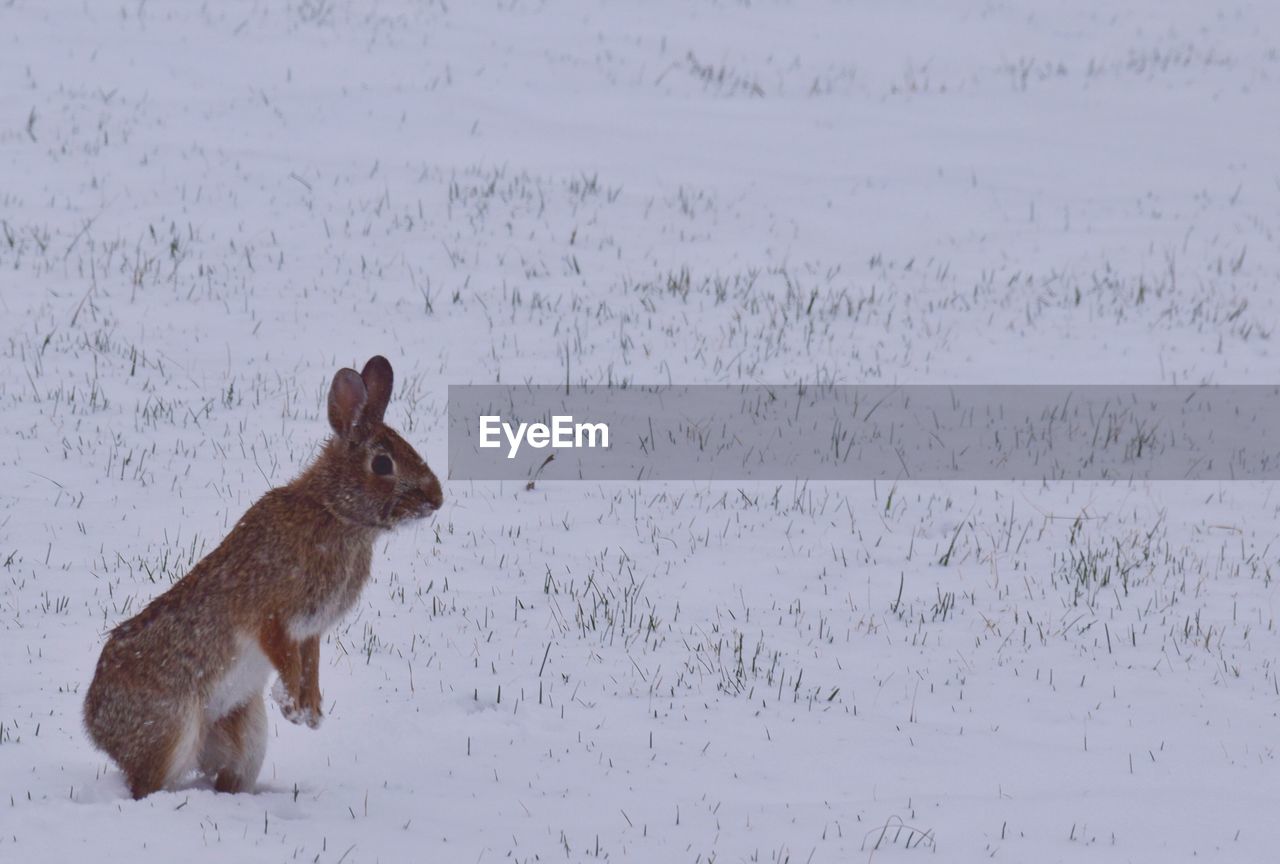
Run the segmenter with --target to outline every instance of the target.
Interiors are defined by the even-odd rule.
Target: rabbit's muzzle
[[[423,481],[416,497],[417,510],[416,514],[420,519],[430,515],[443,506],[443,494],[441,484],[434,475]]]

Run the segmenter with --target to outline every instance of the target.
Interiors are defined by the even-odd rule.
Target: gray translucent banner
[[[1280,480],[1280,387],[1253,385],[1164,386],[974,385],[779,386],[571,386],[449,386],[449,476],[453,479],[496,480],[715,480]]]

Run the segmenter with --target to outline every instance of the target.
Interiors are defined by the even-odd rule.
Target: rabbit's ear
[[[368,398],[364,410],[362,420],[366,422],[381,422],[391,396],[393,381],[393,371],[388,359],[377,354],[366,363],[360,375],[368,394]]]
[[[344,438],[352,434],[368,400],[368,392],[362,377],[352,369],[344,368],[336,372],[328,397],[328,419],[335,433]]]

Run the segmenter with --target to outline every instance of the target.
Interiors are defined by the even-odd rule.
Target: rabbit
[[[358,374],[347,367],[336,372],[328,396],[328,418],[333,434],[315,460],[287,486],[270,490],[246,512],[219,546],[138,614],[113,629],[105,643],[84,703],[84,722],[91,740],[120,766],[134,799],[171,787],[197,767],[222,792],[252,791],[264,757],[268,722],[263,692],[273,669],[279,677],[272,694],[286,720],[316,728],[322,719],[319,683],[320,637],[354,605],[369,577],[374,539],[398,525],[433,514],[444,503],[441,483],[417,452],[382,420],[392,391],[393,371],[387,359],[375,355]]]

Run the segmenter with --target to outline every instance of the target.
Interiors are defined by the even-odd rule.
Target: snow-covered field
[[[0,0],[0,861],[618,861],[1273,861],[1279,839],[1280,635],[1276,632],[1280,497],[1268,483],[537,484],[446,482],[444,510],[380,544],[363,602],[322,646],[326,724],[312,732],[274,715],[258,794],[221,797],[199,781],[136,803],[81,729],[80,704],[105,633],[182,575],[265,489],[291,479],[326,435],[323,395],[334,370],[384,352],[399,373],[389,418],[444,475],[446,384],[579,382],[1096,383],[1275,382],[1280,274],[1280,7],[1268,2],[825,3],[821,2],[56,2]]]

